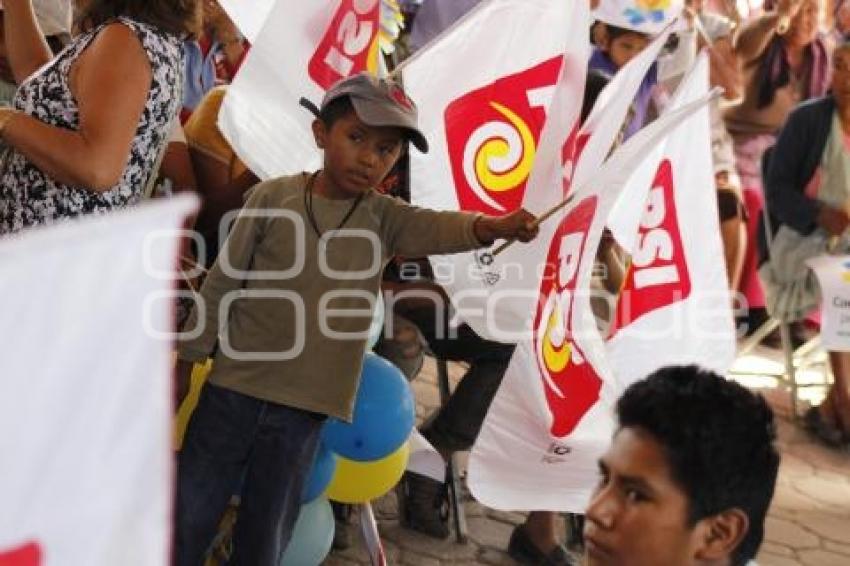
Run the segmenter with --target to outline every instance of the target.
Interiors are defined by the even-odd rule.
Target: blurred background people
[[[183,108],[181,112],[181,121],[185,123],[191,114],[207,93],[216,86],[231,83],[248,52],[249,45],[233,22],[216,0],[200,0],[203,4],[203,24],[201,36],[195,38],[187,39],[183,45],[185,61],[185,78]]]
[[[747,216],[748,242],[755,242],[757,223],[763,204],[761,181],[761,158],[764,150],[775,143],[777,132],[794,106],[803,100],[825,95],[829,84],[829,60],[827,46],[819,32],[818,24],[822,6],[820,0],[780,0],[775,6],[767,5],[769,11],[744,23],[736,38],[734,48],[743,68],[743,95],[741,101],[725,110],[726,125],[734,141],[736,166],[741,180]],[[757,252],[752,244],[745,254],[740,290],[747,300],[750,313],[747,322],[751,333],[767,319],[762,288],[757,273]],[[777,334],[771,340],[778,342]]]
[[[850,222],[850,146],[850,44],[844,43],[835,50],[831,95],[799,105],[791,113],[768,160],[765,181],[766,202],[771,218],[770,262],[763,266],[760,273],[765,284],[769,314],[785,321],[800,320],[820,305],[819,285],[805,261],[826,252],[828,239],[835,238],[837,252],[850,253],[850,239],[845,235]],[[850,441],[850,353],[834,351],[828,353],[834,381],[823,404],[809,410],[805,417],[805,424],[819,439],[832,446],[839,446]]]
[[[90,213],[103,213],[140,201],[161,157],[180,104],[178,95],[183,66],[181,46],[183,39],[199,32],[200,6],[196,0],[89,0],[80,6],[77,22],[80,33],[55,59],[39,28],[31,0],[4,0],[4,35],[7,58],[16,81],[20,83],[11,109],[0,109],[0,137],[11,149],[0,179],[0,234],[11,234],[25,228]]]

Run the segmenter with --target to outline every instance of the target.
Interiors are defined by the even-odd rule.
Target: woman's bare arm
[[[152,73],[147,56],[134,32],[122,23],[107,25],[72,67],[70,81],[71,89],[78,103],[80,122],[78,132],[48,125],[30,116],[16,115],[3,132],[3,139],[29,159],[35,165],[58,182],[99,192],[109,189],[119,181],[129,159],[130,150],[151,85]]]
[[[4,0],[4,33],[6,45],[7,57],[15,79],[18,84],[52,59],[53,55],[38,26],[32,6],[31,0]]]

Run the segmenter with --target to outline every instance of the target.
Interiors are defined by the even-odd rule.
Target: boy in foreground
[[[214,365],[187,431],[178,467],[175,563],[181,566],[199,566],[230,497],[241,489],[241,505],[234,531],[232,564],[277,566],[290,538],[300,507],[303,487],[315,454],[321,427],[327,415],[350,421],[375,300],[384,266],[395,254],[412,257],[465,251],[488,245],[498,238],[532,239],[537,231],[533,216],[523,210],[501,217],[421,209],[373,191],[402,153],[406,139],[424,153],[428,144],[418,128],[416,107],[397,84],[361,73],[337,83],[327,93],[312,127],[317,146],[325,152],[323,170],[270,180],[254,187],[201,291],[201,300],[185,326],[193,337],[179,344],[177,371],[178,382],[187,381],[193,364],[214,354]]]
[[[628,388],[616,405],[619,426],[610,449],[600,460],[601,479],[587,511],[584,533],[587,566],[615,565],[622,566],[743,566],[756,556],[764,535],[764,521],[774,492],[780,457],[774,445],[775,427],[772,412],[762,397],[711,372],[693,366],[664,368]]]

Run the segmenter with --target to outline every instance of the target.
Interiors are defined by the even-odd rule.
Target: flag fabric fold
[[[444,210],[463,210],[499,215],[518,209],[533,190],[547,196],[534,198],[533,212],[561,200],[560,183],[549,185],[553,172],[560,172],[561,146],[542,155],[544,126],[556,88],[562,91],[552,134],[564,141],[560,129],[573,130],[581,107],[588,55],[589,7],[585,1],[570,3],[541,0],[491,0],[483,3],[403,68],[402,73],[405,88],[420,108],[420,126],[432,145],[428,155],[411,154],[411,193],[414,204]],[[536,259],[525,255],[526,249],[520,246],[496,257],[487,249],[471,253],[431,257],[437,278],[451,296],[458,316],[481,336],[503,342],[515,342],[526,325],[536,286]],[[534,182],[533,166],[544,169]],[[528,30],[534,30],[534,42],[528,39]]]
[[[681,130],[680,123],[709,103],[711,96],[707,94],[661,116],[618,148],[589,182],[574,187],[574,198],[562,216],[541,226],[541,235],[532,245],[548,250],[530,337],[520,341],[472,451],[469,467],[469,485],[475,497],[484,504],[502,509],[545,510],[583,512],[597,479],[596,461],[609,444],[613,426],[612,406],[621,391],[607,359],[605,346],[590,306],[590,283],[595,255],[610,211],[635,170],[654,147],[673,132]]]
[[[397,33],[399,28],[391,0],[312,0],[308,2],[274,2],[248,55],[225,98],[217,125],[243,162],[256,174],[263,179],[314,169],[321,165],[320,155],[312,135],[311,124],[315,117],[299,103],[302,97],[318,106],[328,88],[338,80],[362,71],[385,75],[381,47],[387,45],[388,34]],[[254,25],[259,18],[259,7],[251,19],[241,18],[244,26]],[[247,8],[240,8],[241,15]]]
[[[0,320],[0,332],[4,337],[4,354],[0,359],[0,451],[0,556],[16,555],[33,563],[99,566],[169,564],[172,485],[172,404],[171,359],[172,289],[178,246],[177,232],[187,215],[197,209],[197,199],[177,197],[166,202],[36,230],[0,243],[0,299],[4,315]]]
[[[218,0],[218,2],[228,15],[239,30],[247,40],[253,44],[257,41],[259,34],[275,3],[275,0]]]
[[[621,390],[663,366],[679,364],[698,364],[725,375],[733,363],[736,349],[735,332],[720,232],[710,140],[709,108],[702,108],[672,133],[651,155],[651,168],[632,178],[620,202],[641,213],[630,220],[620,215],[618,231],[637,236],[625,239],[632,258],[618,302],[613,335],[607,345],[608,356]],[[709,88],[707,55],[703,53],[676,93],[671,106],[679,107],[705,96]],[[643,208],[634,208],[634,202],[645,202]]]

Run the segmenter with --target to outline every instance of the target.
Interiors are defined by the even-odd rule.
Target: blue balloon
[[[367,353],[364,360],[360,383],[355,403],[353,422],[349,424],[333,418],[329,419],[323,429],[323,441],[335,453],[355,461],[369,461],[381,459],[396,451],[409,437],[415,421],[415,402],[408,383],[401,371],[388,361],[372,353]]]
[[[333,512],[330,504],[326,498],[320,498],[308,504],[302,505],[300,512],[289,543],[286,548],[280,566],[319,566],[331,550],[334,535],[335,527]]]
[[[336,457],[330,449],[320,442],[318,450],[305,486],[304,493],[302,497],[302,503],[309,503],[324,493],[332,478],[336,469]]]

